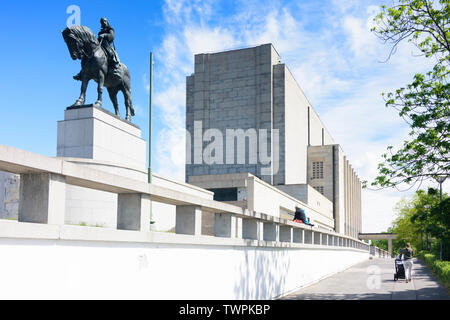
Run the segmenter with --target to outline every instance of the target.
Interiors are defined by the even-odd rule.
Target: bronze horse
[[[108,58],[100,43],[93,32],[88,27],[76,25],[65,29],[62,33],[64,39],[66,43],[72,59],[75,60],[80,59],[82,67],[80,75],[82,83],[80,96],[73,106],[79,106],[84,105],[87,87],[90,80],[95,80],[98,84],[98,99],[93,105],[96,107],[102,107],[102,99],[103,87],[107,88],[109,95],[114,107],[116,116],[120,116],[117,99],[118,90],[123,92],[126,109],[126,120],[131,122],[131,116],[135,116],[132,102],[130,80],[130,75],[127,67],[121,63],[116,71],[112,71],[108,64]]]

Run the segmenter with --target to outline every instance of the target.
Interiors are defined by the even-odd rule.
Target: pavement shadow
[[[303,294],[297,295],[293,294],[282,298],[285,300],[391,300],[391,293],[380,293],[358,294],[333,294],[317,293],[312,294]]]

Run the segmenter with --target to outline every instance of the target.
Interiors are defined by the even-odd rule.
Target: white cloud
[[[376,39],[370,31],[369,24],[367,20],[358,18],[352,16],[348,16],[343,19],[343,28],[349,34],[348,40],[350,43],[350,47],[354,55],[358,58],[374,53],[376,49]]]
[[[186,45],[187,45],[192,56],[199,53],[206,53],[211,52],[220,51],[236,47],[241,43],[233,37],[228,29],[214,28],[210,29],[202,27],[191,27],[184,30],[184,38]]]

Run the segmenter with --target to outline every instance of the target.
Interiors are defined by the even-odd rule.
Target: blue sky
[[[100,27],[99,18],[106,16],[116,31],[115,44],[121,60],[128,66],[132,79],[132,93],[137,114],[132,121],[142,128],[143,137],[148,138],[148,96],[149,56],[151,50],[155,53],[153,140],[153,171],[184,181],[184,141],[185,77],[193,72],[193,54],[272,43],[295,77],[331,134],[342,147],[362,180],[375,177],[377,164],[387,145],[399,145],[407,136],[408,129],[395,112],[385,107],[380,92],[389,92],[410,82],[414,73],[426,70],[431,66],[425,59],[412,56],[413,47],[404,43],[388,63],[379,63],[387,57],[388,48],[382,45],[370,31],[371,19],[384,1],[361,0],[223,1],[212,0],[118,1],[105,1],[59,0],[55,1],[26,1],[2,3],[0,14],[0,38],[2,42],[0,53],[0,143],[49,156],[56,156],[57,121],[63,119],[65,108],[75,102],[79,94],[80,84],[71,78],[80,70],[80,61],[72,61],[60,33],[65,27],[69,16],[66,12],[67,6],[76,5],[81,8],[81,24],[87,26],[97,33]],[[384,231],[393,220],[393,205],[407,194],[388,190],[380,192],[363,191],[364,231]],[[88,90],[87,102],[94,102],[96,98],[95,86],[92,82]],[[110,99],[105,95],[103,107],[112,111]],[[123,101],[120,96],[121,113],[124,114]]]

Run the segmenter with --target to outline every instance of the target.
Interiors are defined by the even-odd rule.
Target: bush
[[[438,280],[449,292],[450,288],[450,261],[444,261],[438,260],[434,254],[424,251],[418,252],[418,257],[430,268],[433,273],[438,279]]]

